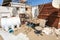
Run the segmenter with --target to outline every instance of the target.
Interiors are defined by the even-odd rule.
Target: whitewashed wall
[[[10,7],[6,7],[0,6],[0,17],[5,16],[9,17],[12,16],[12,9],[14,8]]]
[[[11,2],[11,6],[14,7],[19,7],[18,13],[25,13],[25,4],[21,3]]]
[[[38,6],[34,6],[33,8],[32,6],[32,17],[35,18],[39,15],[39,13]]]
[[[26,9],[25,11],[25,7],[20,7],[18,13],[25,13]]]
[[[17,28],[19,28],[20,23],[21,25],[20,18],[18,17],[13,17],[9,18],[1,18],[1,27],[7,31],[8,31],[9,28],[12,28],[14,30],[15,25],[17,25]]]

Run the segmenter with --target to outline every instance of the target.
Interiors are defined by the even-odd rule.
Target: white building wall
[[[20,14],[21,13],[25,13],[25,7],[26,5],[22,3],[19,3],[11,2],[11,6],[14,7],[19,7],[18,11],[16,11]]]
[[[32,17],[35,18],[39,15],[39,13],[38,6],[34,6],[33,8],[32,6]]]
[[[1,18],[1,27],[7,31],[10,31],[7,29],[12,28],[14,31],[15,29],[14,28],[16,24],[18,29],[20,24],[21,26],[20,18],[18,17],[12,17],[10,18]]]
[[[5,16],[10,17],[14,15],[15,16],[19,15],[18,14],[16,7],[6,7],[0,6],[0,17],[4,17]]]
[[[12,9],[14,8],[10,7],[6,7],[0,6],[0,17],[7,16],[7,17],[11,17],[12,15]]]

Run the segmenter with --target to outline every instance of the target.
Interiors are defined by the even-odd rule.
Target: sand
[[[15,30],[13,34],[16,35],[17,35],[22,32],[23,33],[28,35],[26,36],[28,36],[30,40],[60,40],[60,35],[58,38],[55,34],[49,35],[47,35],[43,33],[43,37],[42,35],[39,35],[35,34],[33,29],[25,25],[21,25],[21,27],[19,29]],[[0,35],[0,40],[4,40],[3,39]]]

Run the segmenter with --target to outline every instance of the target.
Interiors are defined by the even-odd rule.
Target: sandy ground
[[[3,39],[0,35],[0,40],[4,40]]]
[[[43,33],[43,36],[35,34],[33,29],[29,27],[29,28],[25,25],[23,25],[19,28],[21,29],[15,30],[13,34],[16,35],[22,32],[23,33],[27,34],[30,40],[60,40],[60,37],[58,37],[54,34],[50,35],[47,35]],[[0,35],[0,40],[4,40],[3,39]]]

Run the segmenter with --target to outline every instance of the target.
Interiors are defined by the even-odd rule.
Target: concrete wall
[[[0,17],[5,17],[5,16],[9,17],[13,16],[17,16],[18,14],[16,7],[8,7],[0,6]]]
[[[38,6],[34,6],[33,8],[32,6],[32,17],[35,18],[39,15],[39,13]]]

